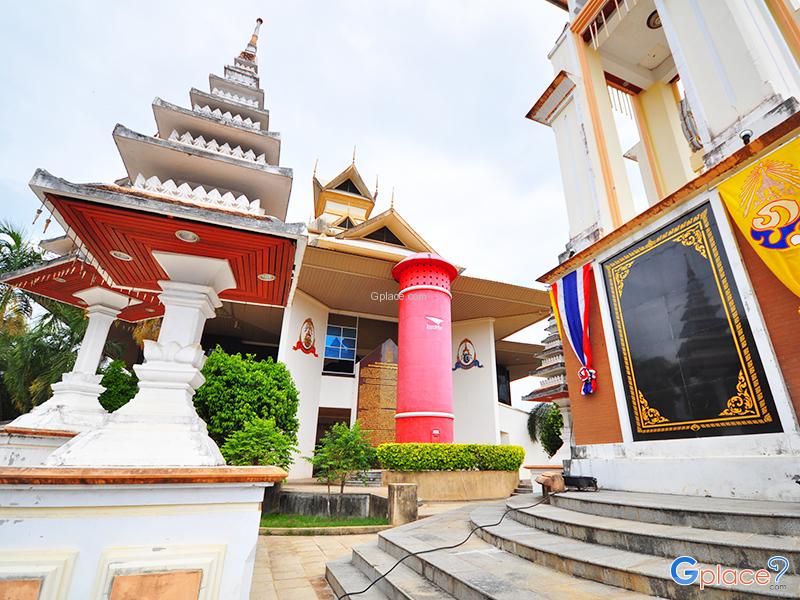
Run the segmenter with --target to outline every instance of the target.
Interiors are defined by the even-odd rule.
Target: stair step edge
[[[337,597],[347,592],[353,593],[364,589],[370,582],[368,578],[352,564],[349,557],[339,559],[327,562],[325,578],[326,580]],[[353,599],[362,600],[389,600],[389,597],[379,590],[374,587],[367,592],[353,597]],[[346,596],[344,600],[348,600],[350,596]]]
[[[390,586],[403,598],[410,600],[454,600],[453,596],[418,573],[403,563],[396,567],[375,586],[380,586],[384,583]],[[380,549],[377,541],[353,548],[353,563],[372,581],[396,565],[398,559]],[[373,572],[367,574],[361,565],[362,563]],[[386,593],[386,589],[380,588]]]
[[[512,544],[515,550],[520,546],[559,557],[561,559],[585,564],[606,570],[617,571],[644,578],[659,580],[671,585],[674,583],[669,575],[669,566],[672,561],[666,558],[632,552],[615,548],[601,553],[599,557],[592,557],[601,546],[536,530],[515,522],[510,527],[505,520],[500,526],[490,527],[476,532],[486,541],[485,534],[502,539]],[[790,596],[782,595],[767,589],[757,589],[766,598],[800,598],[800,576],[784,575],[780,582],[787,584],[787,589],[796,591]],[[495,509],[477,509],[471,513],[470,519],[474,527],[486,522],[496,522],[501,512]],[[753,588],[747,587],[719,586],[707,586],[707,588],[728,593],[743,592],[752,593]],[[697,568],[710,568],[714,565],[698,563]],[[630,564],[623,567],[621,559]],[[521,558],[529,560],[515,552],[511,552]],[[534,536],[539,543],[533,546]],[[481,512],[479,517],[472,517]]]

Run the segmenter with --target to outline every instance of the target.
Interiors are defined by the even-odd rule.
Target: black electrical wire
[[[532,505],[517,507],[511,507],[507,508],[497,523],[477,526],[472,529],[466,538],[457,544],[429,549],[408,554],[397,561],[390,569],[373,581],[364,589],[357,592],[344,593],[343,595],[337,596],[337,600],[342,600],[365,593],[381,580],[387,576],[406,559],[428,553],[443,550],[448,550],[456,548],[466,543],[476,531],[490,527],[494,527],[500,525],[504,519],[510,512],[528,509],[539,505],[546,501],[549,497],[543,497],[538,501]]]

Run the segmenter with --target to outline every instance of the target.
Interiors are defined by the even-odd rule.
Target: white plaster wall
[[[322,375],[321,380],[319,398],[319,407],[332,408],[349,409],[355,413],[357,402],[357,377],[351,377]]]
[[[29,467],[38,466],[44,463],[48,456],[71,439],[67,437],[33,436],[0,433],[0,466]]]
[[[45,550],[72,550],[78,552],[64,598],[94,600],[102,551],[113,548],[140,548],[149,552],[154,548],[191,551],[201,546],[224,544],[224,559],[219,585],[219,598],[248,600],[261,514],[260,508],[265,484],[191,485],[61,486],[0,486],[0,551]]]
[[[574,98],[567,101],[566,105],[552,121],[551,126],[555,135],[562,182],[569,223],[569,237],[573,238],[594,225],[598,220],[597,208],[594,202],[595,195],[593,188],[592,173],[596,170],[591,167],[585,131],[578,113],[578,106]]]
[[[310,478],[312,471],[310,463],[301,457],[313,454],[320,400],[325,337],[329,310],[323,305],[298,289],[290,307],[285,310],[278,356],[278,360],[286,364],[291,374],[299,393],[299,401],[298,418],[299,422],[298,441],[299,452],[289,470],[289,479]],[[306,318],[311,318],[315,326],[317,356],[292,349],[298,341],[302,324]]]
[[[561,461],[558,456],[549,458],[538,443],[531,441],[527,428],[528,411],[500,404],[498,404],[498,425],[500,433],[501,443],[506,443],[506,438],[508,444],[522,446],[525,450],[525,457],[520,470],[520,479],[526,479],[530,473],[524,466],[529,465],[544,465],[561,466]],[[568,447],[568,441],[564,443]]]
[[[475,346],[477,358],[484,368],[474,367],[468,370],[458,369],[452,372],[453,381],[454,427],[454,443],[480,443],[495,444],[500,442],[498,423],[498,401],[493,322],[490,318],[472,321],[454,322],[452,326],[452,338],[451,367],[455,364],[458,345],[465,338],[469,338]]]

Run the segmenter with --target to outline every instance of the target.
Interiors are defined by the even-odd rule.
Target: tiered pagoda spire
[[[265,108],[265,95],[259,80],[257,58],[257,42],[262,20],[257,18],[255,30],[245,49],[224,68],[223,76],[209,74],[209,93],[193,88],[190,92],[191,110],[156,98],[152,105],[158,131],[156,136],[141,135],[118,124],[114,131],[114,136],[128,175],[125,185],[192,204],[259,216],[268,215],[281,220],[285,219],[292,182],[292,171],[279,166],[280,148],[280,134],[268,131],[269,113]]]

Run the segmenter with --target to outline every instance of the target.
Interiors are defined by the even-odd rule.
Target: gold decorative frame
[[[638,433],[658,433],[683,430],[698,431],[705,428],[765,424],[773,422],[773,417],[768,408],[735,301],[728,280],[708,216],[710,208],[707,206],[695,215],[672,226],[658,236],[604,264],[619,352],[629,393],[629,401]],[[648,404],[645,391],[638,388],[632,362],[624,318],[622,314],[621,301],[625,280],[636,260],[642,256],[667,243],[677,243],[693,248],[707,261],[713,273],[740,362],[741,367],[737,381],[730,386],[737,393],[729,398],[725,409],[712,418],[673,422]]]

